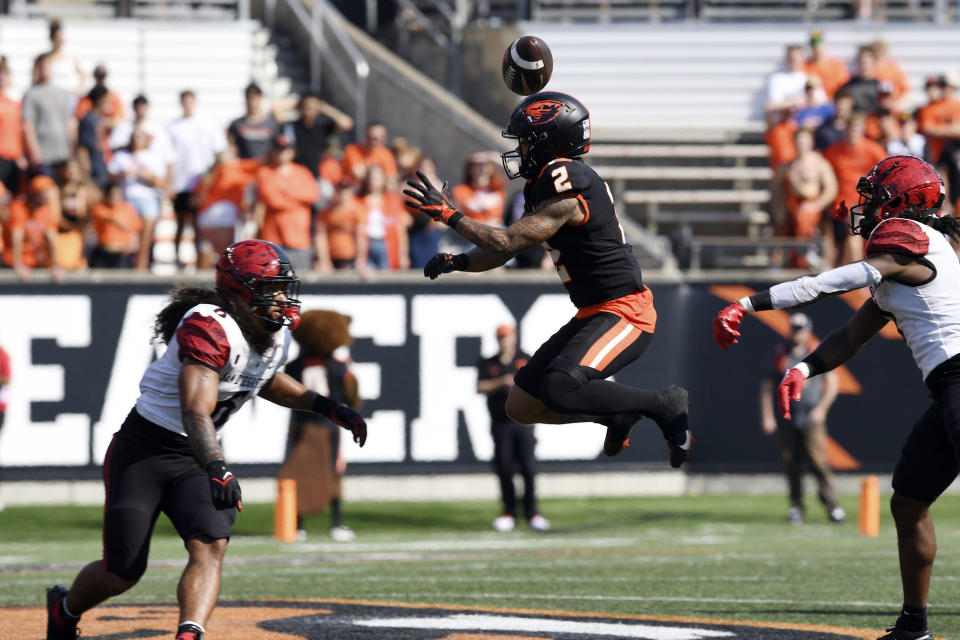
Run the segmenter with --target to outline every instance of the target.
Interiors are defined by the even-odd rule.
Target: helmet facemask
[[[285,326],[295,327],[299,320],[298,312],[301,304],[299,298],[300,282],[296,275],[290,275],[281,276],[251,276],[245,281],[241,280],[241,284],[250,291],[251,297],[250,304],[255,316],[261,321],[268,330],[276,332]],[[280,317],[274,319],[269,310],[272,306],[279,309]],[[283,294],[283,299],[277,299],[278,294]]]
[[[849,222],[852,234],[857,235],[868,236],[872,231],[884,218],[883,208],[891,198],[888,191],[882,184],[873,182],[864,176],[858,180],[857,191],[860,196],[858,204],[850,207],[850,218]]]
[[[511,180],[520,177],[531,179],[537,176],[541,164],[537,159],[538,153],[536,153],[537,137],[535,133],[529,133],[525,135],[514,134],[505,129],[501,134],[505,138],[517,141],[517,147],[513,150],[502,153],[501,158],[505,172]],[[522,150],[521,139],[527,143],[526,154]]]

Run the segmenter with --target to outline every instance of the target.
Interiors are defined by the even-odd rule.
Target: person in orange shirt
[[[886,150],[876,142],[865,137],[865,118],[863,114],[855,113],[851,117],[847,127],[845,140],[833,144],[824,151],[824,157],[831,164],[837,179],[837,195],[834,202],[834,210],[843,210],[839,205],[845,202],[847,209],[861,200],[856,188],[860,177],[866,174],[873,165],[887,157]],[[834,219],[835,238],[838,248],[833,265],[838,266],[862,258],[863,240],[861,236],[848,234],[847,220]]]
[[[301,273],[311,270],[313,266],[313,244],[310,231],[312,214],[312,207],[319,197],[319,188],[313,174],[306,168],[293,162],[295,151],[286,135],[282,134],[274,137],[264,165],[257,170],[255,179],[256,197],[254,217],[259,229],[258,238],[274,243],[283,249],[295,270]]]
[[[20,190],[21,173],[26,169],[27,165],[23,150],[23,134],[21,122],[21,105],[19,101],[6,95],[13,85],[10,70],[5,57],[0,57],[0,181],[9,193],[16,193]]]
[[[258,158],[241,159],[236,157],[234,145],[230,145],[222,155],[219,162],[199,181],[195,190],[198,213],[196,222],[200,251],[198,258],[198,268],[212,268],[218,256],[230,245],[234,243],[238,224],[250,208],[249,189],[261,164]]]
[[[361,273],[365,272],[368,252],[366,229],[367,210],[364,201],[357,196],[351,184],[344,180],[338,186],[331,206],[320,213],[318,219],[316,240],[317,260],[317,270],[322,271],[356,269]]]
[[[927,138],[931,162],[936,165],[940,162],[945,145],[952,139],[960,139],[960,100],[954,94],[957,82],[950,74],[943,74],[937,78],[936,91],[928,91],[928,96],[940,99],[934,100],[918,110],[917,119],[919,131]]]
[[[386,145],[388,138],[386,127],[380,123],[373,123],[368,126],[363,144],[354,143],[348,144],[344,149],[342,164],[344,172],[358,184],[362,183],[366,176],[366,172],[369,166],[378,165],[390,179],[396,178],[398,174],[397,164],[392,152]]]
[[[502,184],[497,175],[497,166],[487,152],[479,152],[470,155],[464,165],[464,182],[452,188],[451,194],[463,214],[481,223],[493,226],[503,226],[502,214],[506,198]]]
[[[784,109],[779,112],[768,112],[767,117],[768,128],[765,134],[765,141],[768,147],[770,168],[776,173],[780,167],[796,158],[796,150],[794,138],[798,125],[792,116],[793,109]]]
[[[63,164],[58,175],[59,191],[58,195],[59,213],[59,226],[57,256],[59,265],[66,270],[82,269],[87,266],[85,251],[86,238],[90,225],[91,204],[100,198],[100,191],[84,174],[77,159],[70,159]]]
[[[30,269],[36,267],[50,267],[53,280],[59,282],[62,278],[62,271],[57,262],[57,233],[59,222],[58,208],[53,205],[53,198],[57,197],[57,185],[50,177],[40,175],[32,179],[28,185],[27,193],[13,200],[10,205],[9,222],[5,227],[3,260],[5,265],[12,267],[23,281],[30,280]]]
[[[910,87],[907,75],[899,65],[887,56],[888,52],[887,42],[879,38],[868,45],[873,52],[876,59],[876,65],[874,69],[874,77],[882,83],[890,83],[893,99],[898,106],[901,99],[909,93]]]
[[[410,269],[409,248],[407,230],[411,223],[410,217],[405,210],[403,202],[396,190],[392,189],[384,172],[377,165],[369,166],[364,184],[363,198],[366,210],[366,229],[368,244],[367,266],[376,269]]]
[[[94,205],[92,210],[97,240],[97,244],[90,257],[90,266],[94,268],[128,268],[132,266],[134,257],[138,249],[139,232],[143,222],[133,205],[125,201],[123,194],[124,190],[122,185],[116,182],[112,182],[107,185],[105,201]]]
[[[836,91],[848,81],[850,77],[848,67],[841,59],[829,56],[823,43],[823,35],[821,31],[815,29],[810,35],[811,56],[806,63],[803,70],[809,75],[818,77],[821,81],[824,92],[829,100],[833,100]]]
[[[99,63],[94,69],[93,74],[95,81],[94,87],[103,87],[107,89],[106,102],[102,109],[102,116],[105,128],[110,131],[125,118],[125,109],[122,101],[117,93],[107,88],[105,82],[107,75],[107,69],[103,63]],[[78,101],[75,111],[75,117],[78,122],[94,107],[89,92]]]

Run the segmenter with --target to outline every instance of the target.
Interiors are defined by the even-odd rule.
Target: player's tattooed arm
[[[532,247],[542,244],[568,223],[580,219],[584,214],[578,199],[570,197],[564,197],[546,200],[532,213],[522,218],[507,228],[499,228],[486,225],[465,217],[461,218],[454,228],[457,233],[483,250],[495,256],[510,258]]]
[[[217,440],[216,428],[211,417],[216,407],[218,395],[219,376],[217,372],[195,360],[184,358],[178,382],[182,418],[184,429],[187,434],[189,443],[201,465],[206,466],[210,463],[219,460],[224,460],[223,452]]]

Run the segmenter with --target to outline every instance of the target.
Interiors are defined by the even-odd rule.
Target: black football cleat
[[[643,418],[644,414],[637,412],[638,413],[624,414],[610,417],[601,423],[607,425],[607,432],[604,440],[603,451],[605,455],[612,457],[617,455],[629,447],[629,435],[632,429],[633,425]]]
[[[909,631],[895,626],[886,630],[889,632],[877,640],[934,640],[934,636],[929,629],[918,631]]]
[[[46,640],[74,640],[80,635],[76,625],[80,618],[67,617],[62,608],[62,602],[67,593],[67,589],[60,584],[47,589],[47,629]]]
[[[679,468],[686,460],[688,455],[694,444],[694,439],[688,425],[688,418],[690,402],[690,393],[685,389],[677,385],[673,385],[661,391],[665,397],[665,408],[663,414],[656,420],[667,442],[670,452],[670,463],[672,468]]]

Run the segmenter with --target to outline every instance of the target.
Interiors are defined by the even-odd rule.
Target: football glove
[[[207,464],[206,469],[209,477],[212,501],[216,509],[223,510],[235,507],[242,511],[241,491],[236,477],[227,470],[223,460],[218,460]]]
[[[468,263],[466,255],[462,254],[438,253],[431,258],[426,264],[424,268],[424,275],[432,280],[440,276],[441,274],[450,273],[457,270],[464,270]]]
[[[367,436],[367,426],[365,420],[355,411],[346,405],[338,404],[334,408],[330,415],[331,420],[338,425],[350,431],[353,435],[353,439],[360,447],[364,446]]]
[[[736,344],[741,334],[738,330],[746,310],[740,303],[736,302],[729,305],[719,312],[713,322],[715,340],[721,348],[726,349],[732,344]]]
[[[796,368],[790,368],[786,372],[783,378],[777,388],[777,396],[778,406],[785,420],[791,420],[790,405],[791,400],[800,401],[804,384],[806,378],[802,372]]]
[[[416,174],[420,181],[408,180],[407,184],[410,188],[404,189],[403,193],[413,199],[405,202],[408,207],[422,211],[434,219],[452,226],[463,216],[454,206],[447,182],[444,182],[440,189],[435,188],[427,177],[418,170]]]

